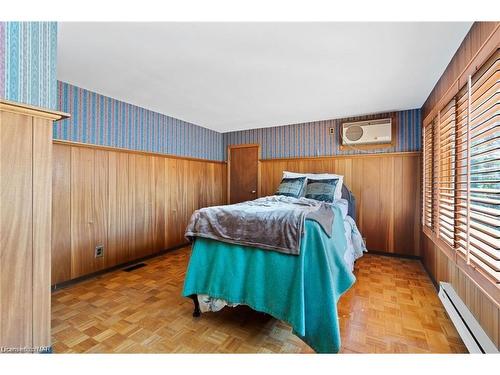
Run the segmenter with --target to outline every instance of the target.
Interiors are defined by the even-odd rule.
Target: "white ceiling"
[[[471,26],[470,22],[447,23],[80,23],[59,23],[58,48],[58,79],[108,96],[222,132],[344,117],[372,113],[421,107]]]

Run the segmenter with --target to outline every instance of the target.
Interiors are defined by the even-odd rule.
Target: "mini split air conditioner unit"
[[[354,122],[342,123],[342,145],[382,144],[387,144],[392,142],[392,122],[391,118]]]

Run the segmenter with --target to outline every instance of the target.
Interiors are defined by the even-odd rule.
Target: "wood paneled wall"
[[[0,169],[1,183],[0,187],[1,203],[0,272],[0,342],[3,346],[32,345],[32,325],[33,289],[32,249],[33,245],[32,230],[33,225],[32,208],[32,152],[33,144],[32,117],[14,113],[0,112]]]
[[[273,159],[261,161],[261,196],[269,195],[275,192],[281,180],[283,171],[318,173],[334,173],[343,175],[346,186],[350,188],[357,200],[357,223],[362,234],[367,240],[367,246],[370,250],[416,256],[420,256],[420,246],[421,226],[420,222],[421,202],[420,178],[421,170],[421,152],[409,152],[407,153],[396,153],[289,159]]]
[[[458,294],[499,349],[500,289],[492,283],[485,281],[484,277],[471,267],[465,265],[463,260],[442,244],[441,240],[432,233],[424,231],[423,238],[422,260],[430,275],[436,283],[443,281],[450,282]],[[468,76],[478,70],[482,65],[500,45],[500,22],[475,22],[443,74],[427,99],[422,109],[422,117],[426,123],[466,84]]]
[[[54,145],[52,239],[52,285],[137,259],[186,243],[184,232],[188,221],[193,211],[198,208],[225,203],[226,170],[225,163],[184,158],[57,141]],[[104,245],[105,250],[103,258],[94,258],[94,251],[96,245]]]
[[[497,346],[500,351],[500,308],[488,294],[483,291],[481,287],[473,281],[465,271],[458,266],[456,260],[453,256],[449,257],[446,252],[441,250],[439,246],[430,238],[425,233],[422,237],[422,261],[425,267],[435,282],[441,281],[450,283],[482,327],[491,339]]]
[[[466,83],[468,74],[475,72],[488,57],[492,50],[498,48],[498,43],[500,36],[500,22],[475,22],[466,36],[442,75],[429,95],[422,108],[422,119],[424,119],[434,110],[441,110],[439,102],[444,101],[444,104],[448,102]]]
[[[25,349],[45,347],[48,351],[51,341],[50,328],[51,220],[51,203],[52,133],[53,121],[62,118],[64,114],[21,104],[0,100],[0,338],[0,346],[9,349]]]

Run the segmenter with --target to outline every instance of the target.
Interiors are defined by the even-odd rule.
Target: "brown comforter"
[[[185,234],[186,238],[192,240],[196,237],[202,237],[230,243],[256,247],[294,255],[300,254],[300,245],[306,219],[315,220],[322,226],[327,235],[331,236],[333,220],[333,210],[330,204],[306,198],[297,198],[282,196],[269,196],[246,202],[230,205],[210,207],[197,210],[192,215]]]

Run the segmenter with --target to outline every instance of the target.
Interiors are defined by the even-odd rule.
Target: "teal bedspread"
[[[225,300],[230,303],[245,304],[257,311],[264,312],[290,324],[296,334],[318,353],[337,353],[341,345],[337,308],[338,298],[353,285],[355,278],[343,258],[347,246],[341,212],[334,206],[335,216],[331,239],[327,236],[318,223],[306,219],[300,255],[288,255],[273,251],[199,238],[195,240],[185,280],[183,295],[187,297],[194,294],[204,294]]]

